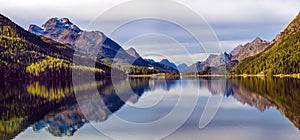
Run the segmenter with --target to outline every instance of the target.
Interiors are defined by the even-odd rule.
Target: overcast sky
[[[300,0],[174,0],[185,6],[204,18],[215,33],[220,42],[223,51],[230,51],[239,44],[243,44],[252,40],[257,36],[267,40],[271,40],[287,26],[300,10]],[[127,2],[127,0],[5,0],[0,0],[0,12],[11,19],[18,24],[27,29],[30,24],[42,25],[45,21],[51,17],[56,17],[61,18],[66,17],[82,29],[87,30],[106,30],[100,27],[104,23],[112,24],[112,21],[122,20],[126,19],[126,12],[117,16],[113,16],[109,19],[105,18],[101,19],[99,15],[117,5]],[[166,56],[170,59],[178,64],[184,62],[190,64],[190,59],[184,59],[185,53],[180,54],[181,50],[176,48],[184,48],[178,43],[194,45],[190,40],[181,41],[175,40],[166,36],[162,36],[157,33],[143,36],[136,37],[130,41],[125,41],[124,48],[135,47],[139,53],[147,57],[155,57],[157,60],[162,58],[156,56]],[[194,60],[203,60],[206,56],[195,48],[191,47],[190,58]],[[175,13],[174,14],[185,21],[185,25],[196,26],[195,19],[185,19],[185,13]],[[130,30],[124,30],[124,36],[116,35],[112,35],[112,38],[118,42],[122,42],[124,38],[131,33]],[[158,13],[164,14],[168,10],[167,6],[162,12],[159,8],[148,6]],[[165,29],[165,24],[156,23],[156,25],[151,27],[159,29]],[[138,13],[144,9],[136,10],[137,5],[128,11]],[[97,26],[88,26],[93,20],[96,25],[100,20],[102,24]],[[183,34],[178,31],[174,32],[178,38]],[[161,2],[156,5],[162,8]],[[152,40],[157,38],[157,42]],[[148,2],[144,2],[146,6]],[[151,56],[151,53],[156,54]],[[174,48],[170,51],[173,46]]]

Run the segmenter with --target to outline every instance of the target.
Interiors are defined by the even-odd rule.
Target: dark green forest
[[[238,74],[263,74],[267,75],[286,74],[296,74],[300,73],[300,32],[297,32],[297,33],[289,37],[281,42],[277,45],[273,46],[264,52],[256,56],[253,56],[245,59],[240,62],[237,67],[232,70],[231,73]]]
[[[298,15],[291,23],[274,41],[266,50],[257,55],[247,58],[243,60],[234,68],[229,72],[232,74],[259,74],[266,75],[289,74],[300,74],[300,15]]]

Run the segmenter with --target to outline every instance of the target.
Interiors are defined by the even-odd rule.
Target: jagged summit
[[[75,25],[67,18],[61,18],[61,19],[54,17],[56,18],[52,18],[47,21],[40,27],[36,25],[32,24],[29,26],[29,30],[30,32],[34,32],[36,34],[42,35],[51,34],[55,34],[60,33],[57,31],[61,31],[61,32],[65,30],[74,31],[76,33],[78,33],[82,31],[80,28]]]
[[[67,18],[60,18],[62,19],[56,18],[53,18],[49,19],[46,23],[42,25],[42,27],[46,32],[54,28],[55,28],[62,31],[65,29],[75,31],[77,33],[78,33],[82,30],[80,28],[75,25]]]
[[[256,37],[253,41],[244,45],[240,45],[235,48],[231,53],[233,56],[233,60],[237,60],[240,61],[248,57],[253,56],[265,50],[270,44],[270,42],[263,40],[259,37]]]
[[[127,53],[135,58],[137,58],[141,57],[137,51],[133,48],[130,48],[126,50]]]
[[[55,40],[64,44],[71,46],[73,46],[76,40],[80,35],[82,31],[80,28],[75,25],[67,18],[61,18],[61,19],[54,17],[56,18],[51,18],[47,21],[40,27],[36,25],[32,24],[30,25],[28,30],[32,33],[37,35],[41,35]]]
[[[254,43],[255,42],[262,42],[263,41],[260,37],[256,37],[252,42]]]
[[[30,25],[28,30],[32,33],[37,35],[41,35],[50,38],[59,42],[65,44],[74,48],[79,48],[79,49],[88,51],[93,50],[97,50],[97,49],[102,42],[106,39],[106,36],[101,32],[95,31],[91,32],[87,32],[82,30],[77,26],[71,22],[68,18],[61,18],[53,17],[55,18],[51,18],[44,23],[41,27],[36,25]]]

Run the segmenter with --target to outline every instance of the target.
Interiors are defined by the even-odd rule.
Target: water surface
[[[117,80],[105,79],[100,81],[76,85],[67,80],[23,81],[3,81],[1,85],[1,118],[0,127],[1,139],[15,139],[19,140],[34,139],[110,139],[100,132],[95,128],[100,128],[113,135],[119,136],[129,139],[151,138],[160,135],[163,130],[181,120],[187,111],[193,108],[192,113],[183,125],[165,139],[206,139],[211,140],[228,139],[232,140],[237,139],[249,140],[258,139],[272,139],[276,140],[289,139],[294,140],[299,139],[300,134],[299,130],[300,126],[300,80],[289,78],[261,78],[254,77],[250,78],[233,78],[229,79],[219,78],[195,78],[171,80],[144,78],[132,78],[124,80]],[[199,120],[209,97],[216,98],[223,98],[221,105],[216,115],[210,123],[204,128],[199,128]],[[182,109],[173,115],[172,119],[167,120],[159,129],[148,129],[144,128],[136,130],[134,128],[121,126],[114,121],[115,117],[134,123],[145,123],[154,122],[169,115],[176,108]],[[190,102],[196,99],[198,100],[195,105]],[[179,99],[183,99],[183,104],[179,104]]]

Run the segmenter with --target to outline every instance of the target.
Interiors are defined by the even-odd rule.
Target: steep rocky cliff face
[[[97,54],[101,57],[106,58],[114,58],[118,53],[118,56],[123,57],[123,56],[129,59],[133,59],[133,57],[128,54],[127,53],[122,47],[112,40],[106,37],[102,32],[98,31],[84,31],[74,24],[67,18],[52,18],[47,21],[40,27],[36,25],[30,25],[29,28],[29,32],[30,32],[37,35],[41,35],[52,39],[69,46],[82,51],[86,51],[93,54]]]
[[[270,42],[263,40],[258,37],[251,42],[244,45],[240,45],[235,48],[231,53],[233,57],[233,58],[231,59],[240,61],[248,57],[253,56],[261,52],[267,48],[269,46]]]

